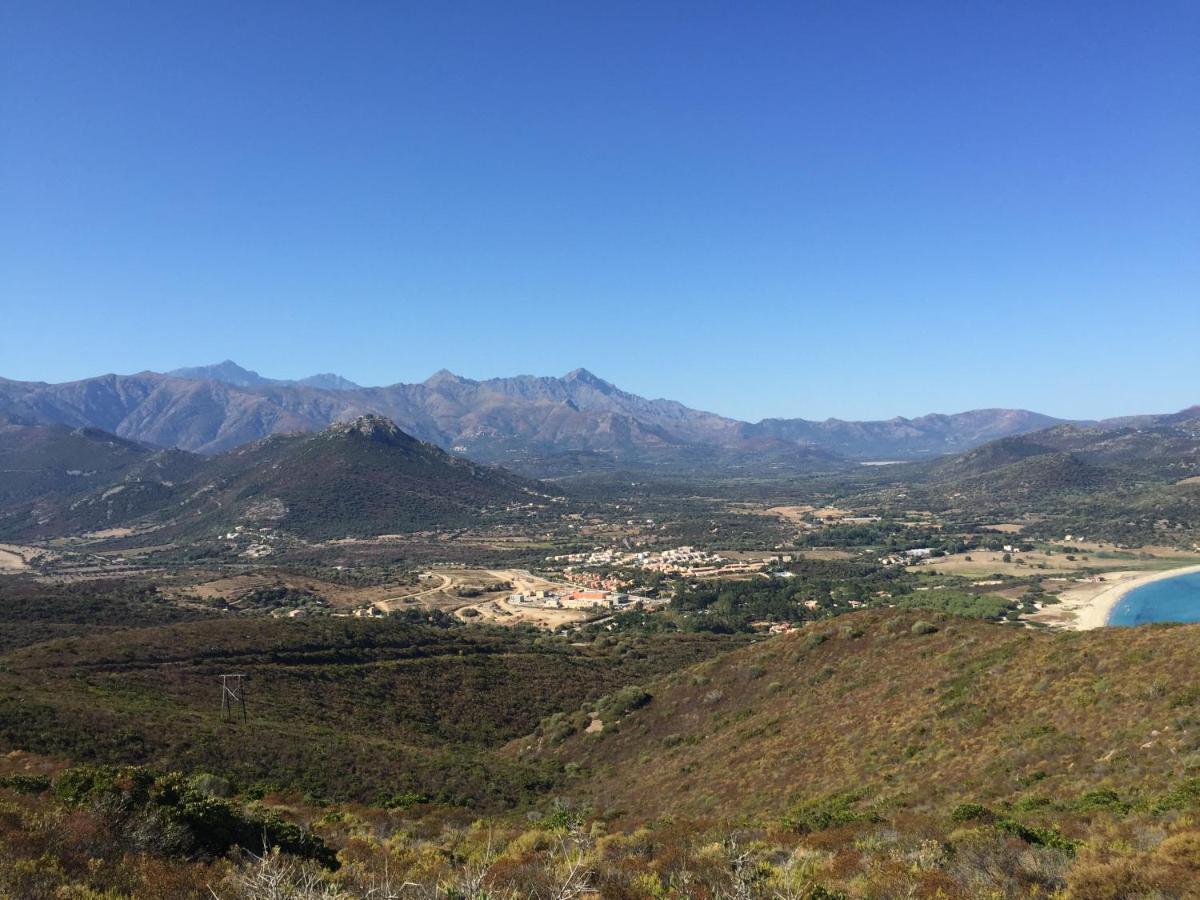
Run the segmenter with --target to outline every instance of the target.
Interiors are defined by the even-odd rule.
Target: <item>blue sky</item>
[[[630,390],[736,416],[877,417],[1014,405],[1074,417],[1164,411],[1200,402],[1200,4],[1187,0],[1145,2],[871,3],[311,3],[7,2],[0,24],[0,376],[51,381],[233,359],[277,378],[333,370],[365,385],[420,380],[443,366],[465,375],[560,374],[582,365]]]

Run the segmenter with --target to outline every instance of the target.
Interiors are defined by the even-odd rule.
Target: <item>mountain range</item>
[[[582,454],[623,464],[704,464],[720,466],[752,460],[806,468],[832,467],[845,460],[917,459],[966,450],[997,438],[1043,429],[1064,421],[1025,410],[993,409],[877,421],[770,419],[750,423],[690,408],[673,400],[644,398],[625,391],[581,368],[560,377],[525,376],[472,380],[443,370],[421,383],[362,388],[337,375],[318,375],[296,381],[269,379],[228,361],[216,365],[124,376],[111,374],[60,384],[0,380],[0,419],[29,424],[54,424],[97,428],[132,440],[207,454],[220,453],[273,434],[314,431],[367,414],[383,415],[415,438],[484,462],[516,466],[562,454]]]

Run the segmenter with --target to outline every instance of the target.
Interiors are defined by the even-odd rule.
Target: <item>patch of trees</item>
[[[880,595],[891,595],[910,591],[915,577],[902,570],[865,563],[836,560],[802,560],[789,565],[790,578],[754,579],[743,581],[706,581],[681,586],[671,604],[671,610],[681,615],[687,629],[721,632],[743,632],[751,630],[751,623],[758,620],[794,622],[816,619],[853,609],[855,604],[868,605],[878,601]]]

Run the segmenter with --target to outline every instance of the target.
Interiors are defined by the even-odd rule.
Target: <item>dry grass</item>
[[[807,505],[796,505],[794,506],[782,506],[772,507],[765,510],[765,514],[774,515],[794,523],[804,522],[809,513],[813,513],[814,507]]]
[[[219,599],[231,603],[256,590],[278,587],[310,591],[325,598],[334,608],[351,608],[372,604],[403,593],[415,591],[420,588],[404,584],[358,587],[272,570],[266,570],[251,574],[234,575],[188,585],[174,585],[163,592],[175,598],[191,596],[207,600]]]
[[[19,572],[29,570],[28,560],[42,552],[38,548],[9,544],[0,544],[0,570],[7,572]]]

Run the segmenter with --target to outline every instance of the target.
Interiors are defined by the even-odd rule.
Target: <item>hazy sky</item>
[[[480,2],[6,2],[0,5],[0,376],[49,381],[218,361],[226,357],[279,378],[333,370],[365,385],[420,380],[443,366],[465,375],[558,374],[582,365],[630,390],[736,416],[874,417],[1014,405],[1075,417],[1169,410],[1200,402],[1200,9],[1196,0],[1053,2]]]

